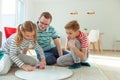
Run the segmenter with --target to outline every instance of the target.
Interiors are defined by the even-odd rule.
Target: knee
[[[53,56],[49,56],[51,57],[47,57],[46,60],[47,65],[51,65],[56,64],[56,58]]]
[[[4,56],[0,61],[0,74],[7,74],[10,69],[10,68],[12,64],[8,55],[4,55]]]
[[[37,57],[29,56],[24,54],[20,54],[19,53],[18,58],[26,64],[33,66],[35,66],[38,62],[39,61],[35,58]]]
[[[63,66],[63,62],[64,62],[62,58],[60,56],[57,60],[57,64],[60,66]]]
[[[75,44],[78,49],[81,49],[81,44],[76,38],[75,40]]]
[[[69,53],[69,52],[63,49],[62,52],[63,50],[63,55],[65,55]]]
[[[6,66],[2,63],[2,59],[0,62],[0,74],[6,74],[8,72],[3,72],[5,68],[3,67]]]
[[[0,74],[0,75],[7,74],[9,70],[10,69],[5,69],[5,65],[4,67],[2,66],[0,66],[0,71],[1,69]]]

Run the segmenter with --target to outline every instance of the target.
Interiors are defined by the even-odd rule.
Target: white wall
[[[25,20],[32,20],[33,22],[33,18],[35,21],[34,16],[35,16],[37,11],[35,10],[37,9],[35,4],[36,4],[34,0],[24,0],[25,4]]]
[[[95,29],[99,29],[101,33],[102,32],[105,34],[102,37],[102,41],[103,49],[112,49],[112,45],[114,40],[118,38],[120,39],[120,26],[120,14],[120,0],[53,0],[49,1],[45,0],[26,0],[26,20],[29,20],[36,21],[41,13],[44,11],[48,11],[52,14],[53,18],[53,20],[51,24],[52,25],[54,26],[60,35],[62,39],[62,46],[64,46],[66,34],[64,29],[64,25],[69,21],[74,19],[79,21],[82,29],[84,28],[88,28],[88,30]],[[88,11],[93,10],[96,12],[95,13],[94,15],[89,15],[85,13]],[[73,11],[77,11],[81,14],[75,15],[70,15],[70,11],[71,13]]]

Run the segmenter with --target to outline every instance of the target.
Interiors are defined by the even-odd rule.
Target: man
[[[69,52],[62,50],[62,49],[59,39],[60,38],[55,30],[51,25],[50,27],[51,20],[52,22],[52,17],[50,13],[48,12],[43,12],[39,18],[38,23],[37,21],[38,29],[38,44],[43,48],[45,55],[47,65],[51,65],[56,63],[56,59],[60,56],[67,54]]]

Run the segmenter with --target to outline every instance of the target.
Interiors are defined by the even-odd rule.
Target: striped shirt
[[[79,31],[79,36],[76,38],[80,41],[81,45],[81,48],[89,50],[88,51],[89,54],[90,52],[90,48],[88,39],[87,34],[83,33],[84,32]]]
[[[25,63],[17,57],[18,53],[19,55],[20,53],[24,48],[28,48],[29,45],[32,44],[34,49],[38,50],[40,54],[41,58],[44,58],[44,54],[42,49],[37,42],[35,45],[33,40],[25,40],[24,38],[20,46],[18,46],[16,45],[15,36],[17,34],[14,34],[10,36],[7,40],[2,47],[2,49],[7,55],[8,53],[10,57],[13,62],[19,67],[20,67]]]
[[[41,31],[38,27],[38,32],[37,30],[38,34],[38,43],[42,48],[44,51],[50,50],[51,48],[55,47],[55,45],[53,41],[53,39],[59,38],[58,37],[58,35],[54,28],[50,26],[47,26],[49,27],[45,30],[47,31]]]

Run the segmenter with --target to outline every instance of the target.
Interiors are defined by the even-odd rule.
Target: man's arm
[[[68,46],[68,39],[66,37],[65,49],[67,51],[71,50],[70,49]]]
[[[60,40],[61,39],[58,38],[54,39],[54,42],[58,50],[59,56],[62,56],[63,54],[61,45]]]

